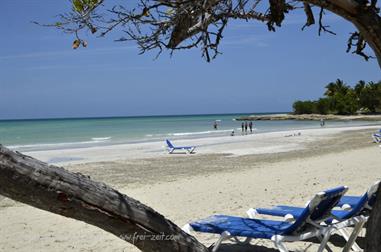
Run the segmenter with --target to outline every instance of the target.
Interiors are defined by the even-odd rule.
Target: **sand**
[[[346,185],[350,187],[348,194],[362,194],[371,183],[381,178],[381,147],[371,142],[370,134],[375,131],[375,127],[356,127],[353,128],[310,130],[272,133],[256,135],[183,140],[181,144],[198,144],[197,153],[192,155],[186,154],[169,155],[164,152],[161,143],[145,143],[134,145],[124,145],[55,151],[27,153],[47,161],[52,158],[77,157],[81,160],[65,160],[57,163],[68,169],[90,175],[93,179],[104,182],[152,207],[180,226],[190,221],[216,213],[244,216],[247,209],[254,207],[269,207],[276,204],[289,204],[303,206],[316,192],[340,185]],[[33,208],[3,197],[0,200],[0,251],[138,251],[134,247],[106,232],[90,225]],[[275,251],[273,245],[268,242],[258,240],[243,248],[226,244],[221,251]],[[287,243],[291,251],[316,251],[317,244],[308,242]],[[201,234],[195,234],[196,238],[206,245],[210,245],[217,237]],[[332,248],[336,251],[342,251],[343,242],[334,236]]]

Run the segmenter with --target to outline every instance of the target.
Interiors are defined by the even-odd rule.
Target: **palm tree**
[[[363,80],[361,80],[356,84],[354,89],[357,97],[360,98],[361,94],[363,91],[366,85],[366,82]]]
[[[339,79],[337,79],[336,82],[332,82],[327,85],[326,88],[327,89],[325,93],[326,96],[331,97],[335,96],[336,94],[340,94],[345,95],[349,89],[349,86],[344,83],[343,80]]]

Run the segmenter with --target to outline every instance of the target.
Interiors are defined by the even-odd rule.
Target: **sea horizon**
[[[117,116],[119,115],[111,116],[86,116],[78,117],[80,116],[68,117],[52,117],[30,118],[9,118],[11,119],[4,118],[0,118],[0,122],[5,121],[30,121],[37,120],[35,121],[44,120],[70,120],[93,119],[105,119],[130,118],[153,117],[171,117],[194,116],[203,116],[226,115],[264,115],[279,114],[283,114],[292,113],[292,111],[288,111],[286,112],[251,112],[247,113],[243,112],[243,113],[239,112],[233,113],[209,113],[201,114],[197,113],[187,114],[171,114],[149,115],[123,115]]]

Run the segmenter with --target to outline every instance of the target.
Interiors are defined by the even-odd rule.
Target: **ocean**
[[[164,116],[123,117],[107,118],[91,118],[57,119],[15,120],[4,120],[0,121],[0,144],[19,151],[31,151],[70,148],[79,148],[103,145],[107,145],[142,142],[157,141],[168,139],[177,139],[207,137],[230,135],[233,129],[237,135],[241,133],[241,122],[233,120],[236,118],[248,114],[217,114],[215,115],[198,115]],[[285,121],[254,121],[254,133],[257,134],[267,132],[320,128],[320,122],[316,121],[301,121],[287,120]],[[381,124],[380,122],[358,121],[328,121],[325,127],[342,127]],[[212,126],[216,120],[218,124],[218,128],[216,131]]]

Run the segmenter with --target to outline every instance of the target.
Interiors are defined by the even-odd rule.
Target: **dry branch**
[[[47,164],[17,152],[13,152],[0,145],[0,194],[20,202],[54,213],[89,223],[115,235],[133,244],[143,251],[185,251],[204,252],[208,250],[193,237],[187,234],[169,220],[154,210],[102,183],[93,181],[87,176],[77,173],[73,173],[61,168]]]

